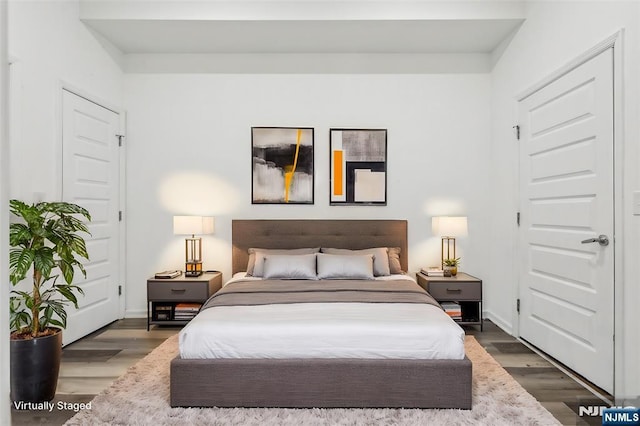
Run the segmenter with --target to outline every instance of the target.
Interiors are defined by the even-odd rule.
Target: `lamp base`
[[[202,266],[202,262],[197,261],[193,261],[191,262],[186,262],[185,265],[185,276],[188,277],[197,277],[203,274]]]
[[[454,237],[443,236],[441,239],[441,265],[444,270],[445,268],[445,259],[456,259],[456,242]],[[451,245],[453,248],[453,257],[451,257]],[[445,249],[446,246],[446,251]]]

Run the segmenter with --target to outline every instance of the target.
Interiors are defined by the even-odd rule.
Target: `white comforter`
[[[464,359],[464,331],[438,307],[425,304],[385,303],[297,303],[284,305],[236,306],[222,306],[206,309],[198,314],[179,334],[180,356],[187,359],[210,358],[370,358],[379,359],[390,358],[413,359]],[[391,279],[411,279],[410,277],[394,275]]]

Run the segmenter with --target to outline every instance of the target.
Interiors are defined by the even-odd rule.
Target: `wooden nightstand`
[[[178,277],[170,279],[157,279],[153,277],[147,280],[147,331],[151,325],[186,325],[190,320],[175,319],[175,308],[178,303],[197,303],[202,304],[212,295],[220,289],[222,285],[222,273],[218,272],[207,272],[198,277],[186,277],[182,275]]]
[[[454,277],[440,277],[428,276],[420,272],[416,276],[418,284],[433,296],[438,302],[451,301],[459,303],[462,311],[462,319],[455,322],[465,325],[480,325],[482,332],[483,328],[482,307],[482,280],[465,273],[460,272]]]

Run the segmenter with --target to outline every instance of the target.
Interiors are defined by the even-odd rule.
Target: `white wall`
[[[48,200],[60,199],[61,193],[61,90],[63,86],[80,90],[85,95],[114,107],[121,106],[122,90],[122,74],[116,62],[105,51],[91,33],[79,20],[79,6],[77,0],[48,1],[14,1],[9,1],[9,57],[15,64],[15,75],[19,82],[18,91],[12,99],[11,166],[12,179],[10,196],[29,202],[41,199]]]
[[[208,214],[216,217],[216,234],[203,239],[204,268],[222,270],[225,280],[231,277],[231,220],[238,218],[375,218],[409,219],[410,270],[438,262],[440,239],[431,235],[430,220],[431,215],[469,215],[469,236],[457,241],[464,270],[484,277],[488,260],[484,244],[488,239],[487,190],[490,89],[488,74],[456,75],[276,75],[130,74],[125,76],[125,105],[128,112],[127,147],[127,316],[145,315],[146,279],[156,271],[171,268],[183,269],[184,253],[183,237],[172,235],[172,216],[176,214]],[[251,126],[307,126],[315,128],[315,205],[251,205]],[[388,205],[384,207],[329,207],[329,127],[388,128]]]
[[[517,274],[515,213],[518,205],[518,147],[511,128],[517,123],[517,107],[516,96],[621,29],[625,30],[623,42],[624,67],[623,72],[624,95],[622,115],[625,123],[624,134],[616,136],[623,141],[624,163],[616,165],[623,168],[623,225],[624,251],[617,254],[623,258],[624,268],[623,276],[617,277],[618,287],[624,294],[625,306],[617,306],[624,310],[624,334],[615,336],[619,343],[616,368],[625,378],[617,377],[616,395],[624,398],[640,395],[640,372],[637,361],[640,357],[640,338],[635,314],[640,293],[637,283],[639,246],[638,235],[640,228],[639,217],[632,214],[632,192],[640,188],[639,176],[636,171],[640,153],[637,146],[640,134],[638,124],[640,95],[638,77],[640,73],[639,51],[640,45],[639,24],[640,2],[528,2],[526,20],[496,65],[491,75],[492,87],[491,141],[492,149],[490,188],[492,188],[491,233],[493,239],[505,243],[491,245],[488,281],[492,284],[485,287],[486,306],[491,318],[507,330],[517,328],[517,315],[515,311],[518,278]]]
[[[8,117],[8,60],[7,37],[8,31],[6,2],[0,2],[0,207],[0,273],[2,277],[8,277],[8,260],[9,256],[8,249],[8,220],[9,212],[8,205],[9,183],[9,173],[8,168],[9,164]],[[4,378],[9,377],[9,344],[6,343],[9,326],[9,285],[2,285],[0,292],[0,330],[3,330],[5,342],[0,345],[0,375]],[[11,424],[10,403],[10,385],[9,380],[1,380],[0,385],[0,424]]]

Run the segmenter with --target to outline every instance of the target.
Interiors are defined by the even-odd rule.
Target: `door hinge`
[[[517,226],[520,226],[520,222],[521,216],[520,212],[517,212]]]
[[[517,312],[519,315],[520,311],[520,300],[519,297],[517,300],[517,304],[516,309],[517,307]]]
[[[125,137],[124,135],[116,134],[116,136],[118,139],[118,145],[120,148],[123,144],[123,138]]]
[[[516,139],[519,140],[520,140],[520,126],[518,125],[513,126],[513,128],[515,131],[516,135]]]
[[[120,211],[118,213],[118,219],[120,223],[123,219],[123,213],[124,212]]]
[[[122,287],[120,284],[118,287],[118,294],[119,296],[122,295]]]

